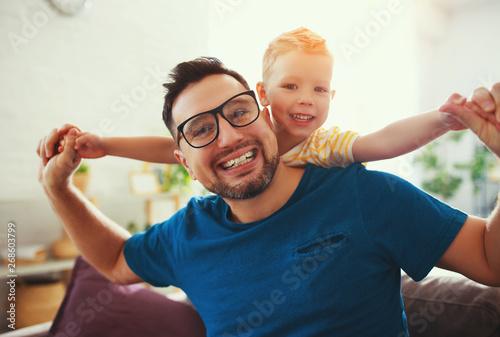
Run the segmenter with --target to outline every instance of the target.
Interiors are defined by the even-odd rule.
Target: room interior
[[[0,207],[2,254],[6,257],[9,224],[15,224],[17,247],[48,249],[48,260],[54,260],[50,248],[65,235],[61,225],[52,210],[37,179],[39,161],[35,151],[40,138],[54,128],[70,122],[84,130],[107,136],[169,135],[161,119],[163,91],[162,84],[171,68],[180,62],[200,56],[216,56],[229,66],[242,73],[252,87],[260,80],[262,54],[270,40],[282,32],[304,25],[325,37],[335,57],[333,84],[336,94],[325,126],[337,125],[363,133],[374,131],[398,119],[437,108],[455,91],[468,97],[476,87],[489,87],[500,80],[500,47],[498,43],[500,3],[494,0],[386,0],[326,1],[203,0],[173,1],[21,0],[0,3],[1,49],[0,109],[1,125]],[[162,175],[171,168],[120,158],[108,157],[84,162],[89,166],[89,180],[86,194],[108,216],[124,227],[140,230],[169,216],[193,195],[205,192],[196,182],[167,193],[161,190]],[[459,142],[439,138],[437,155],[445,161],[446,170],[455,172],[463,180],[446,202],[472,214],[486,216],[495,201],[498,185],[496,161],[490,157],[479,181],[471,181],[467,171],[455,170],[455,163],[470,163],[479,147],[474,136],[466,132]],[[419,186],[431,176],[416,159],[423,152],[419,151],[394,159],[368,164],[369,168],[391,172]],[[68,264],[58,265],[55,270],[44,268],[44,260],[32,275],[54,274],[66,281],[73,262],[74,252]],[[65,292],[61,287],[58,299],[54,305],[56,310]],[[4,283],[0,288],[2,295],[9,291]],[[10,331],[5,323],[0,332]],[[0,318],[6,322],[3,311]]]

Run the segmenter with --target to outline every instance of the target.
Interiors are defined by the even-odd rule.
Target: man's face
[[[269,115],[263,113],[255,122],[247,126],[236,128],[232,126],[218,114],[219,134],[214,142],[203,148],[193,148],[181,137],[180,142],[180,151],[175,152],[176,157],[187,169],[193,179],[199,180],[209,191],[228,199],[242,199],[254,197],[267,188],[273,177],[279,162],[279,157],[276,139],[271,126]],[[243,85],[229,75],[212,75],[190,86],[181,93],[173,103],[172,114],[176,127],[190,117],[217,107],[233,96],[247,90]]]
[[[270,75],[265,84],[267,101],[270,105],[274,123],[277,132],[285,132],[291,136],[304,138],[321,126],[325,121],[328,115],[330,101],[333,96],[330,86],[332,76],[333,60],[329,56],[305,53],[300,51],[292,51],[282,55],[278,56],[270,71]]]

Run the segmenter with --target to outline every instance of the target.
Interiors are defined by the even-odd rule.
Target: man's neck
[[[229,212],[228,216],[229,220],[239,223],[247,223],[257,221],[265,218],[271,215],[282,207],[290,198],[296,189],[303,175],[305,170],[300,168],[292,168],[280,163],[272,181],[268,187],[261,193],[257,196],[249,199],[238,200],[232,199],[224,199],[229,207]]]
[[[280,131],[275,128],[275,132],[276,136],[279,146],[279,155],[282,156],[299,144],[305,140],[306,138],[294,136],[284,131]]]

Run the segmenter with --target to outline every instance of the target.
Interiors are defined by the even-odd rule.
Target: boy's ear
[[[331,99],[333,99],[335,95],[336,91],[335,90],[331,90]]]
[[[268,106],[269,104],[265,87],[263,82],[258,82],[256,86],[256,90],[259,98],[259,100],[262,106]]]
[[[190,168],[184,155],[181,150],[176,149],[175,151],[174,149],[174,155],[181,165],[182,164],[187,171],[190,176],[193,180],[197,180],[196,176],[195,176],[193,171]]]

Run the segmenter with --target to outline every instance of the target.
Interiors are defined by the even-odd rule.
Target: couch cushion
[[[402,291],[404,306],[408,321],[408,326],[411,337],[420,336],[487,337],[500,336],[500,288],[489,287],[479,284],[459,275],[455,276],[429,276],[417,284],[406,275],[402,275]]]
[[[118,285],[111,282],[85,261],[82,257],[77,257],[66,293],[49,333],[49,336],[62,337],[71,336],[88,337],[95,337],[104,336],[108,337],[181,336],[205,336],[204,324],[194,308],[185,303],[173,301],[141,284],[127,285]]]

